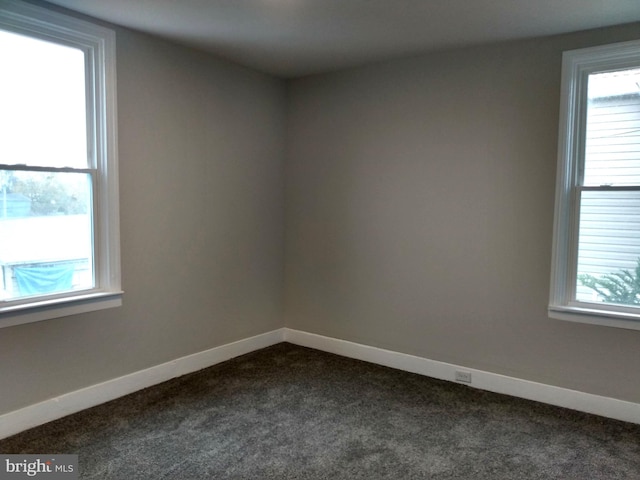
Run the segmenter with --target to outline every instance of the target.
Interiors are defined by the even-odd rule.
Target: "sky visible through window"
[[[81,50],[0,30],[0,106],[0,130],[2,137],[0,144],[0,163],[82,168],[87,166],[85,75],[84,54]]]
[[[632,94],[640,94],[640,68],[638,69],[630,69],[619,71],[598,73],[589,75],[588,92],[588,98],[593,99],[598,98]]]

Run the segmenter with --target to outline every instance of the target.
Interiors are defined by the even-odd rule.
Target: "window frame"
[[[10,326],[120,306],[122,302],[120,260],[117,134],[115,32],[104,27],[40,7],[15,0],[3,0],[0,6],[0,29],[80,49],[85,52],[86,66],[88,147],[90,151],[88,169],[93,177],[93,231],[94,251],[93,255],[95,284],[93,289],[20,299],[16,301],[0,301],[0,328]],[[10,164],[8,168],[31,169]],[[51,171],[64,171],[69,169],[45,168]]]
[[[577,301],[576,296],[580,204],[579,199],[581,192],[591,190],[636,190],[636,187],[583,186],[581,180],[583,166],[586,131],[587,83],[589,74],[640,67],[640,41],[625,42],[564,52],[562,66],[558,159],[553,236],[550,294],[548,313],[550,318],[585,323],[640,330],[640,307],[621,306]]]

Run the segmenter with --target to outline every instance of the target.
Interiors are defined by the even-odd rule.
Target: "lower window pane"
[[[18,171],[0,169],[0,300],[11,300],[94,288],[92,233],[92,196],[90,175],[83,173]]]
[[[577,301],[592,302],[601,302],[622,305],[640,306],[640,191],[620,191],[603,190],[582,192],[581,199],[576,295]]]

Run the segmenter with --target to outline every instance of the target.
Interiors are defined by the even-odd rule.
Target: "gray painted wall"
[[[0,329],[0,414],[193,353],[272,330],[282,326],[283,218],[283,175],[285,82],[153,38],[117,29],[117,46],[122,276],[125,303],[121,308]]]
[[[483,370],[640,403],[640,332],[551,320],[547,316],[553,217],[562,50],[640,38],[639,24],[616,28],[421,56],[294,81],[290,84],[288,114],[288,157],[286,167],[286,219],[285,320],[288,327]]]

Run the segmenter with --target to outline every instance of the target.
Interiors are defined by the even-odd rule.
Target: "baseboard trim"
[[[288,328],[283,328],[183,357],[143,370],[59,396],[0,416],[0,440],[23,431],[163,382],[284,341],[294,344],[435,378],[455,382],[455,371],[462,370],[471,374],[472,380],[471,387],[558,406],[640,425],[640,404],[525,380],[374,347]]]
[[[20,432],[109,401],[182,375],[203,369],[244,354],[282,342],[284,338],[284,328],[237,341],[183,357],[152,367],[56,397],[0,416],[0,440]]]
[[[284,340],[290,343],[402,370],[444,380],[456,382],[454,373],[459,370],[471,373],[472,382],[469,386],[479,389],[513,396],[623,421],[640,424],[640,404],[549,385],[442,362],[338,339],[291,329],[284,328]]]

